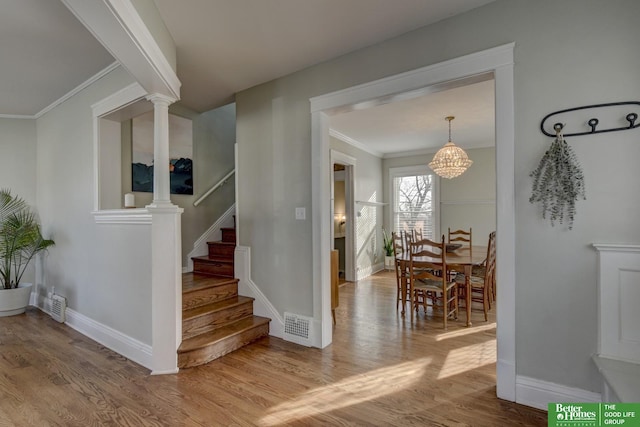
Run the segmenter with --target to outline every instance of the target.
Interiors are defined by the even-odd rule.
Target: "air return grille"
[[[54,294],[51,298],[51,317],[55,320],[61,323],[65,323],[66,298]]]
[[[305,316],[284,312],[284,338],[288,341],[307,346],[311,346],[312,328],[313,323],[311,318]]]

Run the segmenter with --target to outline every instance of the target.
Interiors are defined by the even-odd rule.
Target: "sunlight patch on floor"
[[[494,338],[485,342],[471,345],[451,350],[448,354],[442,367],[438,375],[437,379],[442,379],[463,373],[496,362],[497,354],[497,343]]]
[[[276,406],[270,409],[268,414],[259,421],[261,426],[271,426],[284,424],[308,417],[332,411],[378,398],[401,390],[411,386],[422,378],[426,368],[432,361],[431,357],[414,360],[396,365],[378,369],[344,379],[326,386],[314,389],[301,395],[293,400]]]
[[[447,339],[454,338],[471,334],[496,329],[496,323],[494,322],[485,325],[475,326],[471,327],[443,333],[436,336],[435,341],[442,341]]]

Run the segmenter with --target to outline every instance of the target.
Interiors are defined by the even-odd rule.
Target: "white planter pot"
[[[395,257],[393,256],[385,256],[385,269],[389,270],[393,270],[394,269],[395,261]]]
[[[0,289],[0,317],[11,316],[24,313],[26,308],[29,304],[30,296],[33,285],[29,283],[23,283],[14,289]]]

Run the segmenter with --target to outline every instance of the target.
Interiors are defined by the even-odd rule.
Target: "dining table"
[[[450,252],[446,252],[445,259],[447,266],[447,274],[451,271],[462,272],[465,276],[465,297],[466,319],[466,326],[471,326],[471,275],[473,266],[477,266],[481,265],[485,262],[487,255],[487,245],[475,245],[470,247],[465,247],[459,248]],[[407,274],[410,260],[410,253],[406,251],[395,259],[398,262],[402,277],[401,284],[401,292],[403,297],[402,314],[405,313],[407,291],[407,287],[409,282]],[[441,265],[442,261],[440,257],[414,257],[414,263],[428,263]],[[413,310],[412,300],[410,306]],[[409,296],[413,299],[413,294]]]

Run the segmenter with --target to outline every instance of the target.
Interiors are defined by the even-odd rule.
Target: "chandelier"
[[[465,151],[453,143],[451,139],[451,121],[456,117],[450,116],[445,118],[449,123],[449,138],[447,143],[437,152],[432,160],[429,164],[429,167],[438,175],[445,178],[451,179],[462,175],[473,162],[473,161],[469,159]]]

